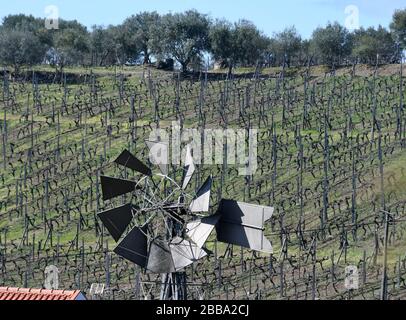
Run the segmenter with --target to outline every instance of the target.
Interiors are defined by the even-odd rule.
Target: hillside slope
[[[15,81],[10,77],[2,77],[0,106],[2,137],[0,172],[0,285],[32,287],[41,287],[44,281],[44,268],[53,263],[60,271],[60,288],[76,288],[88,292],[91,283],[106,283],[109,288],[104,298],[159,298],[159,279],[143,273],[136,267],[111,252],[114,246],[97,217],[97,212],[129,200],[124,197],[109,204],[103,203],[100,195],[99,176],[105,174],[118,177],[127,174],[111,163],[125,147],[146,161],[148,152],[143,142],[155,125],[166,128],[174,121],[182,121],[185,128],[258,128],[258,171],[251,177],[239,176],[234,165],[200,165],[190,190],[194,190],[211,173],[215,178],[212,195],[212,211],[222,197],[274,206],[277,211],[267,227],[267,235],[272,241],[275,253],[269,257],[218,243],[212,238],[208,246],[215,254],[187,269],[190,297],[256,299],[378,299],[382,272],[385,211],[390,213],[388,244],[389,295],[391,299],[404,297],[406,289],[403,279],[406,269],[406,243],[404,239],[406,194],[406,152],[405,81],[400,78],[400,66],[383,66],[375,73],[361,65],[353,77],[350,69],[342,69],[333,74],[321,69],[303,70],[262,70],[263,77],[243,76],[222,80],[203,74],[196,78],[182,79],[176,75],[145,70],[109,72],[74,70],[82,75],[80,83],[42,83],[40,77],[34,75],[30,81]],[[345,290],[345,268],[350,265],[359,266],[360,288],[351,292]]]

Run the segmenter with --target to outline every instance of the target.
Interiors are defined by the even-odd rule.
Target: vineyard
[[[79,289],[88,294],[92,283],[104,283],[106,289],[101,299],[159,299],[161,278],[150,274],[113,253],[114,245],[97,216],[98,212],[127,202],[128,195],[109,202],[101,201],[100,175],[125,178],[134,177],[132,172],[123,171],[112,161],[126,148],[144,161],[148,161],[148,149],[144,142],[153,128],[169,128],[174,120],[183,129],[258,129],[258,170],[251,176],[240,176],[236,166],[224,162],[220,165],[198,165],[190,189],[198,188],[211,173],[214,179],[210,211],[215,211],[222,197],[274,207],[276,211],[266,227],[266,235],[272,242],[274,253],[269,256],[231,245],[224,245],[211,237],[207,247],[213,254],[186,269],[189,299],[300,299],[380,299],[384,294],[387,299],[406,299],[406,118],[404,106],[406,87],[402,65],[383,65],[376,68],[359,65],[333,70],[321,67],[273,68],[228,76],[224,73],[203,72],[188,76],[144,67],[77,69],[67,70],[62,74],[38,68],[16,77],[4,69],[1,73],[0,113],[1,117],[0,180],[0,286],[43,287],[45,267],[55,264],[59,271],[59,288]],[[359,289],[348,290],[346,286],[346,268],[350,266],[358,267]],[[178,180],[176,165],[172,164],[169,175]]]

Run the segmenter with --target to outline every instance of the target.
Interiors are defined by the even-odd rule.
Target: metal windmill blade
[[[196,195],[191,203],[189,208],[192,213],[207,212],[209,211],[211,190],[213,179],[211,175],[198,191]]]
[[[101,179],[101,183],[103,198],[104,201],[109,200],[114,198],[134,191],[137,185],[137,183],[133,181],[129,180],[119,179],[105,176],[101,176],[100,179]]]
[[[187,147],[186,153],[185,164],[183,176],[182,182],[183,180],[182,187],[185,190],[187,187],[195,171],[195,167],[191,151],[191,148],[189,144]]]
[[[143,268],[146,268],[148,259],[148,242],[147,231],[148,227],[147,225],[141,228],[135,226],[131,231],[119,244],[114,250],[115,253],[136,264]]]
[[[192,242],[184,239],[180,237],[177,237],[172,240],[170,244],[175,270],[179,271],[199,260],[207,256],[207,252]]]
[[[192,222],[187,225],[187,235],[199,248],[203,247],[218,223],[221,217],[220,215],[215,215],[196,220]]]
[[[98,215],[104,225],[117,243],[127,228],[130,224],[133,218],[132,209],[132,204],[126,204],[126,205],[99,213]]]
[[[159,166],[160,169],[163,175],[168,175],[169,151],[169,146],[167,143],[159,141],[146,141],[146,144],[149,149],[151,158],[152,158],[154,164]]]
[[[172,255],[172,252],[168,242],[164,239],[159,237],[159,238],[154,239],[151,243],[148,257],[147,272],[153,273],[160,274],[174,273],[176,271]]]
[[[138,172],[148,176],[152,175],[152,170],[139,160],[127,150],[124,150],[120,155],[114,162],[118,164],[131,169]]]

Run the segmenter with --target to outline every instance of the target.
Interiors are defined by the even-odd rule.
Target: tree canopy
[[[0,64],[13,66],[16,71],[22,67],[44,62],[56,66],[61,70],[67,65],[109,66],[138,62],[149,64],[155,61],[160,65],[175,60],[184,72],[201,68],[203,59],[210,56],[220,65],[231,70],[235,67],[270,65],[276,66],[285,65],[326,64],[333,66],[356,62],[371,63],[390,63],[400,61],[400,49],[406,50],[406,9],[395,11],[389,30],[384,27],[361,29],[350,32],[344,27],[336,22],[317,28],[310,39],[302,39],[299,33],[293,25],[268,37],[251,22],[243,19],[235,23],[223,19],[213,21],[208,15],[192,10],[181,13],[173,13],[161,15],[156,12],[142,12],[130,16],[119,25],[101,26],[93,26],[90,31],[78,21],[59,20],[59,29],[49,31],[45,26],[45,20],[29,15],[20,14],[6,16],[0,27]]]
[[[376,29],[372,28],[364,29],[357,30],[354,34],[354,47],[352,51],[353,58],[358,58],[361,62],[370,64],[377,63],[381,60],[386,61],[396,61],[397,58],[396,45],[392,36],[391,33],[381,26]]]
[[[218,20],[212,27],[210,31],[211,52],[216,60],[219,61],[222,66],[228,67],[230,73],[234,66],[238,64],[243,66],[254,65],[260,60],[268,44],[268,40],[256,27],[253,23],[246,20],[242,20],[237,23],[232,24],[224,20]]]
[[[14,30],[10,30],[3,28],[0,31],[0,60],[5,64],[13,66],[16,73],[22,65],[33,65],[41,63],[47,48],[40,42],[38,37],[30,31]]]
[[[182,71],[186,72],[189,65],[193,60],[201,56],[204,51],[208,51],[210,47],[209,36],[210,21],[207,15],[201,14],[194,10],[183,13],[169,14],[162,17],[162,21],[158,32],[162,35],[155,47],[156,52],[174,58],[182,67]]]
[[[330,23],[325,27],[319,27],[313,32],[312,39],[313,44],[318,54],[321,61],[330,65],[339,65],[344,59],[350,55],[352,47],[352,38],[348,30],[343,27],[339,23],[335,22],[336,23]]]
[[[280,61],[280,64],[286,63],[288,67],[290,66],[292,59],[296,57],[300,54],[300,50],[302,45],[302,41],[301,37],[294,26],[287,28],[283,31],[275,34],[273,40],[270,45],[270,51],[274,58],[276,60]]]
[[[153,39],[157,34],[160,22],[160,15],[156,12],[143,12],[136,15],[133,15],[125,20],[122,26],[122,31],[124,35],[123,40],[124,49],[129,59],[135,59],[142,54],[143,58],[144,64],[150,63],[150,56],[154,53],[153,46]]]
[[[86,54],[89,53],[90,49],[87,29],[75,21],[73,22],[68,22],[63,24],[60,30],[57,30],[54,35],[52,50],[52,58],[50,62],[60,67],[61,69],[68,64],[84,64],[85,62]]]
[[[406,9],[402,9],[404,10],[396,10],[393,16],[393,20],[390,26],[390,28],[394,36],[395,41],[398,41],[404,50],[406,49]]]

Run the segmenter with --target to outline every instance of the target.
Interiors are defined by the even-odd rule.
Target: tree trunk
[[[185,62],[181,62],[182,69],[182,73],[185,73],[183,74],[187,73],[187,65],[189,65]]]
[[[103,66],[104,62],[109,54],[110,54],[110,52],[108,49],[107,52],[103,55],[102,55],[99,65],[99,67]]]
[[[229,78],[232,74],[233,69],[233,65],[231,64],[230,63],[228,70],[228,76]]]
[[[143,64],[146,65],[150,63],[150,57],[148,53],[146,51],[144,54],[144,60]]]
[[[20,68],[18,64],[15,64],[14,67],[14,77],[18,77],[17,76],[20,70]]]

